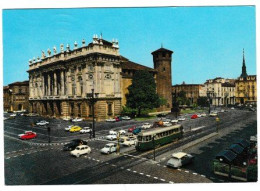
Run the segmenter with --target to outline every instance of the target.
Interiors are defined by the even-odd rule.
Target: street
[[[4,121],[4,139],[5,161],[5,181],[6,185],[39,185],[44,184],[48,185],[61,184],[128,184],[163,183],[214,182],[225,182],[229,180],[214,175],[211,169],[211,163],[217,153],[231,145],[237,138],[249,139],[249,137],[256,134],[256,112],[253,112],[234,109],[224,113],[219,113],[220,123],[216,124],[215,117],[211,117],[207,116],[196,119],[190,119],[190,115],[187,115],[185,121],[181,122],[184,128],[184,138],[175,143],[171,143],[156,149],[156,160],[153,161],[153,151],[141,152],[137,152],[133,146],[129,147],[120,146],[120,154],[114,153],[109,155],[101,154],[100,150],[107,143],[117,141],[108,141],[104,139],[110,129],[117,130],[122,129],[126,130],[133,125],[140,125],[144,123],[133,120],[113,123],[103,122],[97,123],[96,128],[96,139],[90,139],[88,134],[83,134],[66,132],[64,128],[73,123],[56,119],[45,119],[41,117],[29,117],[19,116],[14,119],[9,119]],[[167,161],[173,152],[181,150],[195,155],[195,160],[192,164],[176,169],[169,168],[165,166]],[[88,144],[92,150],[89,155],[84,155],[78,158],[71,156],[69,151],[63,151],[63,145],[76,138],[88,140]],[[28,140],[20,140],[17,136],[26,130],[34,130],[37,134],[37,138]],[[42,119],[49,121],[49,125],[32,127],[31,124]],[[77,122],[76,124],[82,127],[89,126],[90,122]],[[47,126],[50,126],[51,130],[50,135],[51,143],[48,145],[48,135]],[[144,122],[153,122],[155,119]],[[218,133],[215,132],[218,125]]]

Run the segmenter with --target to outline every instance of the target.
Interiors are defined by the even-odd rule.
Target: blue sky
[[[6,85],[13,82],[27,80],[28,78],[28,60],[34,57],[41,56],[41,50],[45,50],[54,46],[58,47],[58,52],[60,43],[73,45],[76,40],[79,45],[84,37],[87,43],[91,42],[93,34],[103,34],[103,38],[110,41],[114,38],[119,39],[120,54],[135,62],[142,64],[149,67],[153,67],[153,64],[151,52],[161,47],[161,43],[166,48],[174,51],[172,63],[172,84],[178,84],[184,81],[187,83],[203,83],[208,79],[219,76],[227,78],[236,78],[241,74],[242,58],[242,52],[244,47],[248,74],[256,74],[256,52],[255,7],[245,6],[238,6],[234,7],[179,7],[175,8],[171,7],[163,8],[98,8],[76,9],[37,9],[3,10],[3,36],[4,64],[3,69],[4,77],[3,84]]]

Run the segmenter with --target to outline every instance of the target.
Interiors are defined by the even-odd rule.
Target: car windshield
[[[105,148],[110,148],[110,146],[108,145],[106,145]]]
[[[76,150],[80,150],[79,146],[78,148],[77,146]]]

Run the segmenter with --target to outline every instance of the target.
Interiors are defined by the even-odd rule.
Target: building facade
[[[73,50],[68,43],[65,50],[63,44],[60,45],[60,52],[58,53],[56,47],[53,48],[53,55],[50,49],[47,50],[47,56],[42,50],[42,56],[29,61],[29,84],[30,94],[29,99],[31,112],[57,117],[64,117],[69,116],[73,117],[92,118],[92,106],[90,96],[93,88],[95,99],[95,117],[99,120],[103,120],[120,114],[122,106],[126,104],[126,100],[125,95],[128,91],[128,86],[131,85],[132,76],[136,70],[147,70],[153,74],[158,83],[158,70],[162,64],[166,71],[171,69],[171,51],[164,49],[168,58],[160,58],[156,60],[161,63],[156,65],[156,69],[149,68],[130,61],[119,54],[119,47],[117,39],[109,42],[94,34],[92,42],[86,45],[84,39],[80,48],[75,41]],[[157,83],[157,93],[164,96],[166,99],[170,99],[167,106],[162,109],[170,109],[171,105],[171,97],[166,90],[169,85],[164,84],[165,87],[161,87]],[[169,77],[169,72],[164,71],[161,75]],[[158,56],[163,51],[159,49]],[[166,81],[171,83],[171,79]],[[158,54],[155,50],[154,54]]]
[[[3,97],[4,107],[4,111],[8,112],[21,111],[28,111],[29,109],[29,81],[24,81],[22,82],[16,82],[12,83],[7,86],[4,86]]]
[[[236,80],[235,89],[236,87],[236,103],[241,104],[256,104],[257,102],[257,79],[256,75],[249,75],[246,77],[240,77],[240,78]]]
[[[172,92],[174,95],[176,91],[177,95],[182,91],[186,93],[186,98],[189,99],[191,104],[197,104],[197,101],[199,97],[206,97],[205,89],[204,85],[200,84],[185,84],[185,82],[181,83],[183,84],[179,84],[172,86]]]
[[[205,85],[207,97],[210,99],[210,103],[215,106],[221,106],[234,105],[235,103],[235,80],[233,79],[226,79],[219,77],[218,77],[214,79],[210,79],[206,81]]]

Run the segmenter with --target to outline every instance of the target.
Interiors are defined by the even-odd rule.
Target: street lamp
[[[208,102],[209,110],[209,115],[210,113],[210,92],[208,90],[207,93]]]
[[[99,93],[94,93],[94,89],[91,89],[91,93],[87,94],[87,96],[86,96],[89,100],[90,103],[92,107],[92,118],[93,116],[92,125],[92,130],[90,134],[90,138],[91,138],[91,134],[94,139],[95,137],[95,115],[94,106],[97,100],[98,94]]]
[[[155,160],[155,142],[154,137],[155,139],[156,134],[154,134],[152,135],[153,147],[153,152],[154,162]]]

